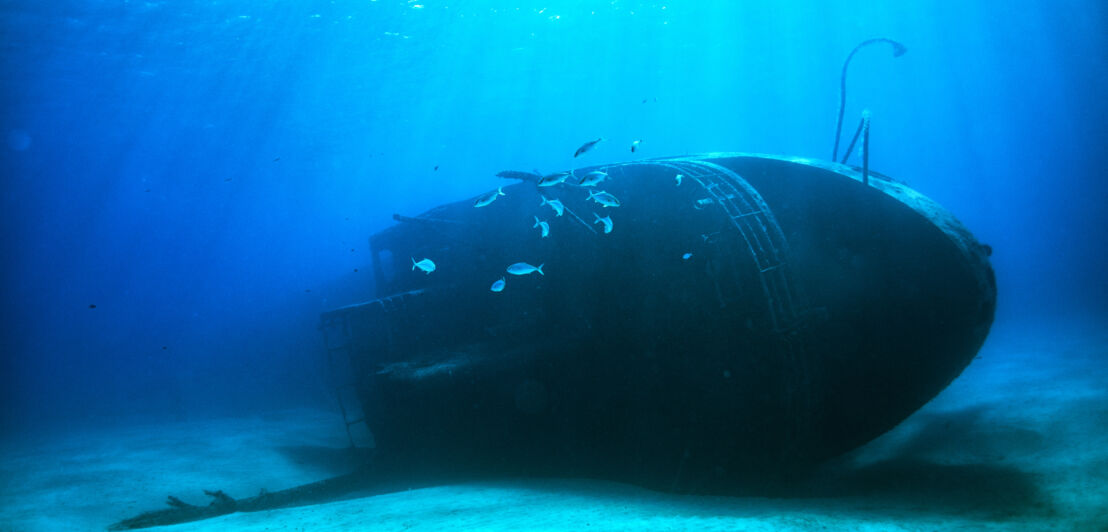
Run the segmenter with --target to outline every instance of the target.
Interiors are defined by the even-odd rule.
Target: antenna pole
[[[862,179],[863,185],[868,187],[869,183],[868,172],[869,141],[870,135],[870,116],[868,110],[863,113],[863,168]]]
[[[894,58],[899,57],[906,53],[907,49],[904,45],[896,41],[881,37],[883,38],[875,38],[864,41],[857,45],[850,53],[844,62],[841,73],[840,80],[840,99],[836,129],[835,141],[831,161],[835,161],[837,158],[841,135],[842,123],[845,110],[846,98],[846,78],[849,64],[856,53],[866,46],[877,43],[889,43],[893,48],[893,52]]]

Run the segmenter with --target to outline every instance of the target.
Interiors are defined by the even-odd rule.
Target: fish
[[[632,153],[636,152],[638,146],[641,144],[642,140],[640,139],[641,140],[636,140],[631,143],[630,150]]]
[[[428,275],[432,272],[436,270],[436,266],[434,262],[429,258],[425,258],[417,262],[412,256],[412,272],[418,268],[423,271]]]
[[[580,146],[576,151],[574,155],[575,158],[589,151],[595,147],[595,145],[604,140],[602,137],[595,140],[587,142]]]
[[[535,218],[535,223],[532,228],[541,228],[541,237],[544,238],[549,235],[549,224],[545,221],[540,221],[536,215]]]
[[[501,292],[505,287],[505,279],[506,278],[502,277],[493,283],[490,288],[490,291],[495,292]]]
[[[595,186],[609,177],[607,173],[602,171],[592,171],[582,177],[578,184],[586,187]]]
[[[598,215],[599,214],[593,213],[597,220],[593,223],[602,223],[604,227],[604,233],[607,234],[611,232],[613,228],[613,223],[609,215],[603,218]]]
[[[570,172],[558,172],[560,173],[551,174],[543,177],[539,180],[538,185],[540,187],[548,187],[563,183],[570,176]]]
[[[556,216],[563,216],[564,206],[558,199],[551,200],[545,197],[540,195],[543,199],[539,206],[545,205],[549,205],[556,212]]]
[[[474,207],[477,208],[483,207],[488,205],[495,201],[498,196],[505,196],[502,190],[502,187],[498,187],[496,191],[491,191],[477,198],[477,199],[474,203]]]
[[[715,242],[716,237],[721,233],[717,230],[716,232],[705,234],[700,235],[705,243]]]
[[[715,201],[711,198],[704,198],[697,200],[694,204],[694,208],[698,210],[702,210],[707,206],[712,204]]]
[[[680,186],[682,182],[682,180],[684,176],[682,174],[678,174],[675,176],[676,186]]]
[[[542,269],[544,265],[543,263],[536,267],[524,262],[518,262],[520,263],[515,263],[509,266],[506,271],[511,274],[516,275],[526,275],[537,271],[540,275],[544,275]]]
[[[611,194],[604,191],[594,192],[596,191],[590,191],[589,195],[585,200],[591,199],[606,208],[609,207],[618,207],[621,205],[618,199]]]
[[[687,260],[691,258],[694,255],[691,253],[685,253],[682,257],[683,260]]]
[[[505,170],[496,174],[497,177],[508,179],[516,179],[522,181],[527,181],[536,182],[542,179],[542,174],[537,171],[531,172],[509,170]]]

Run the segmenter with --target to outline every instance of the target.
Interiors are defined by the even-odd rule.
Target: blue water
[[[1108,119],[1108,5],[1101,1],[845,2],[522,2],[360,0],[319,2],[60,0],[1,0],[0,112],[4,291],[0,427],[7,431],[242,414],[297,406],[332,405],[320,368],[319,312],[373,296],[367,236],[391,224],[392,213],[414,215],[438,204],[474,196],[502,183],[493,174],[504,169],[555,171],[572,167],[575,147],[602,136],[592,163],[726,150],[830,158],[842,61],[858,41],[883,36],[905,43],[909,53],[895,59],[886,46],[862,50],[851,65],[844,135],[849,136],[864,108],[873,114],[870,167],[907,183],[943,204],[992,249],[999,294],[997,327],[1100,319],[1108,310],[1108,186],[1103,182]]]

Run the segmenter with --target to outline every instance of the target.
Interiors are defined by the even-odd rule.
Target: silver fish
[[[585,143],[577,149],[574,155],[575,158],[588,151],[594,148],[596,144],[604,140],[602,137],[595,140],[591,141]]]
[[[531,173],[531,172],[507,170],[497,173],[495,176],[508,179],[516,179],[522,181],[529,181],[536,182],[542,179],[542,175],[537,172]]]
[[[682,180],[684,176],[682,174],[678,174],[675,176],[676,186],[680,186],[682,182]]]
[[[606,208],[609,207],[619,207],[620,203],[618,199],[611,194],[604,191],[590,191],[589,196],[585,199],[587,200],[591,199]]]
[[[597,220],[593,223],[602,223],[604,227],[604,233],[607,234],[611,232],[613,228],[613,223],[609,215],[603,218],[598,215],[599,214],[593,213]]]
[[[712,198],[704,198],[697,200],[694,204],[694,209],[701,210],[715,202]]]
[[[423,271],[428,275],[432,272],[436,270],[436,266],[434,262],[429,258],[425,258],[417,262],[412,256],[412,272],[418,268]]]
[[[501,292],[505,287],[505,279],[506,278],[502,277],[493,283],[489,289],[493,292]]]
[[[545,205],[549,205],[556,212],[556,216],[563,216],[564,206],[558,199],[551,200],[545,197],[540,195],[543,199],[539,206]]]
[[[638,146],[641,144],[642,140],[640,139],[641,140],[636,140],[631,143],[630,150],[632,153],[636,152]]]
[[[526,275],[537,271],[540,275],[544,275],[542,269],[544,265],[543,263],[536,267],[524,262],[518,262],[520,263],[515,263],[509,266],[506,271],[511,274],[516,275]]]
[[[541,228],[541,237],[544,238],[549,235],[549,224],[545,221],[540,221],[536,215],[535,218],[535,223],[532,228]]]
[[[583,176],[579,182],[580,186],[588,187],[595,186],[607,179],[609,177],[607,173],[602,171],[593,171]]]
[[[505,196],[502,190],[502,187],[498,187],[497,190],[489,192],[477,198],[473,206],[476,208],[487,206],[497,199],[498,196]]]
[[[554,174],[548,175],[541,178],[538,183],[538,187],[548,187],[563,183],[570,176],[570,172],[560,172]]]
[[[684,253],[682,257],[683,260],[687,260],[691,258],[694,255],[691,253]]]

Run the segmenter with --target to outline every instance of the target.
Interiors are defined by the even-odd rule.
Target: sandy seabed
[[[994,331],[980,355],[948,389],[894,430],[832,463],[782,497],[727,497],[666,494],[617,483],[576,479],[521,479],[453,484],[297,508],[237,514],[150,530],[196,531],[463,530],[860,530],[1108,530],[1108,326],[1008,328]],[[165,496],[172,494],[194,504],[207,505],[202,489],[221,489],[236,498],[311,482],[353,470],[357,457],[345,449],[346,437],[336,412],[295,409],[262,416],[5,437],[0,446],[0,530],[30,531],[104,530],[109,524],[145,511],[164,508]]]

